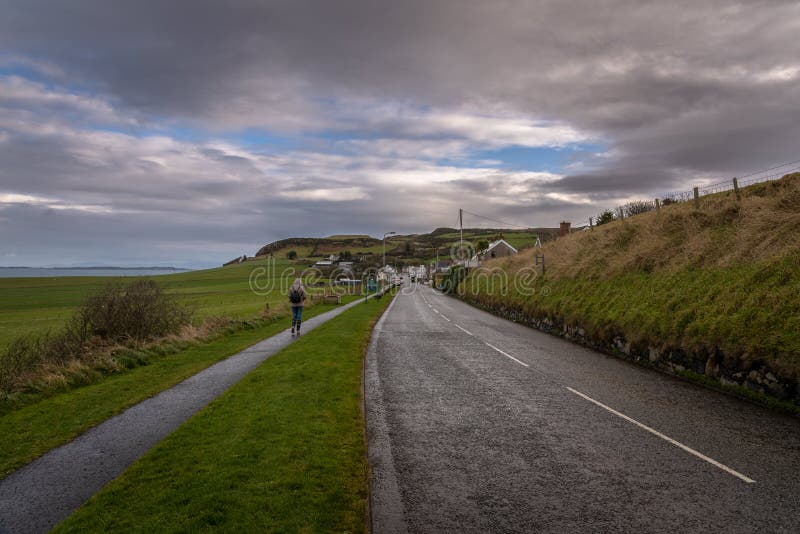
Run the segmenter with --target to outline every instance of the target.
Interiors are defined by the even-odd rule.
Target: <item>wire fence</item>
[[[738,177],[696,187],[690,190],[669,192],[651,200],[643,200],[633,201],[617,207],[602,210],[595,216],[574,224],[573,228],[580,228],[608,222],[610,218],[609,213],[616,219],[621,219],[657,209],[658,207],[677,203],[692,201],[704,196],[745,187],[753,184],[775,180],[787,174],[800,171],[800,160],[797,160],[757,171]]]

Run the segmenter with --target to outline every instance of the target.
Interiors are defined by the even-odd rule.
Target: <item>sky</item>
[[[0,0],[0,265],[165,265],[197,267],[214,266],[280,238],[340,234],[417,233],[455,224],[459,208],[518,225],[554,227],[563,219],[579,224],[608,207],[733,177],[800,157],[800,4],[795,1],[518,1],[514,0],[214,1]],[[464,226],[499,226],[468,215]]]

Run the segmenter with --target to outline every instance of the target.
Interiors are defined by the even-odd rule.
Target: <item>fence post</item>
[[[624,215],[624,209],[623,207],[619,207],[618,210],[619,219],[622,220],[625,218]]]
[[[590,230],[594,229],[593,228],[593,217],[589,217],[589,222]]]
[[[695,210],[699,210],[699,190],[698,186],[693,188],[694,202],[694,206]]]
[[[733,185],[735,193],[736,199],[740,201],[740,191],[737,177],[733,177]]]
[[[660,212],[660,201],[657,197],[655,200],[655,208],[657,213]]]

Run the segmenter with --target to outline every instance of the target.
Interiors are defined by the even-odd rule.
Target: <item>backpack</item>
[[[293,288],[289,292],[289,297],[290,303],[295,304],[300,304],[302,301],[302,295],[300,291]]]

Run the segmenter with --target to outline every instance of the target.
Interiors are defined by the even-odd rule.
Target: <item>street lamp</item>
[[[390,232],[387,232],[383,234],[383,266],[385,269],[386,265],[386,257],[385,259],[386,251],[386,237],[389,235],[394,235],[397,233],[393,231]]]

